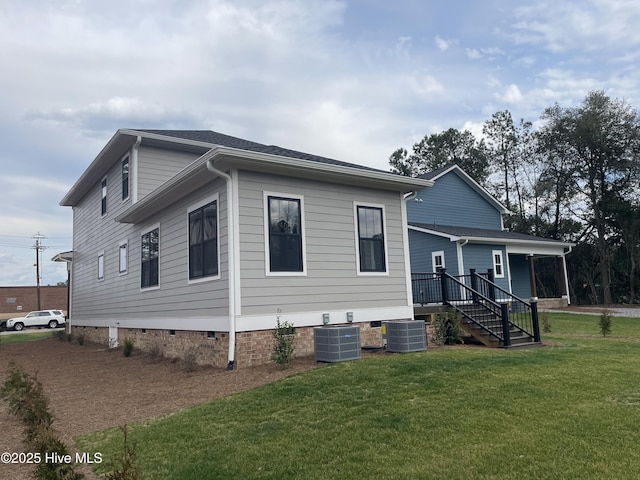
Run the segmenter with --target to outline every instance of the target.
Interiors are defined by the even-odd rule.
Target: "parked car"
[[[66,323],[66,321],[63,312],[59,310],[41,310],[31,312],[23,317],[19,317],[11,318],[6,321],[6,328],[19,331],[26,327],[47,326],[50,328],[55,328]]]

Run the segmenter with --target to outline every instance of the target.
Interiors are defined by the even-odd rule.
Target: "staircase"
[[[456,311],[461,316],[461,327],[482,344],[494,348],[528,348],[541,346],[537,307],[535,302],[529,303],[513,295],[493,282],[493,273],[490,269],[486,275],[479,275],[472,268],[470,275],[457,277],[449,275],[444,268],[435,273],[430,273],[426,278],[424,273],[414,278],[414,303],[417,298],[421,304],[426,290],[428,289],[430,302],[436,295],[439,302]],[[433,287],[434,279],[438,282],[437,288]],[[430,286],[424,279],[429,278]]]
[[[530,334],[511,322],[508,323],[508,331],[509,345],[505,346],[504,334],[501,315],[473,304],[461,305],[453,308],[461,314],[461,328],[475,339],[484,345],[491,348],[529,348],[541,346],[541,342],[535,340],[534,336]]]

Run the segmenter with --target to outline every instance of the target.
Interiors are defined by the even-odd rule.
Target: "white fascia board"
[[[433,182],[426,180],[386,173],[335,165],[254,152],[245,150],[219,146],[215,146],[206,153],[193,162],[169,180],[152,191],[141,200],[131,206],[116,218],[116,222],[129,223],[135,223],[145,216],[150,214],[162,204],[161,200],[172,201],[176,199],[174,193],[179,188],[206,170],[206,163],[210,160],[217,161],[227,159],[233,160],[233,166],[237,168],[244,162],[250,170],[253,165],[285,168],[287,174],[295,176],[304,173],[316,178],[323,176],[330,178],[342,178],[347,183],[354,183],[354,179],[360,179],[363,183],[374,182],[387,186],[388,189],[398,191],[409,191],[431,186]]]
[[[457,236],[437,231],[409,225],[409,229],[416,231],[450,239],[452,242],[459,241],[466,241],[470,243],[506,246],[510,248],[509,253],[515,253],[536,254],[539,250],[540,254],[559,251],[561,255],[565,248],[573,247],[575,244],[565,242],[541,240],[511,239],[506,238],[492,237]]]

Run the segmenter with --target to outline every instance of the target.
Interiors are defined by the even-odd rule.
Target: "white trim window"
[[[119,263],[118,270],[120,275],[124,275],[127,273],[128,265],[128,240],[124,240],[119,243],[118,252],[118,265]]]
[[[159,258],[160,254],[159,235],[159,225],[141,234],[141,289],[155,288],[159,287]]]
[[[98,280],[100,281],[104,280],[104,266],[105,268],[104,259],[104,252],[100,252],[98,256],[97,275]]]
[[[130,193],[130,158],[129,153],[122,158],[121,163],[121,175],[122,197],[123,202],[129,199]]]
[[[220,268],[219,239],[219,217],[218,212],[219,196],[217,194],[187,208],[188,222],[188,246],[189,252],[188,278],[189,282],[193,282],[216,279],[220,278],[219,272]]]
[[[445,260],[444,251],[442,250],[440,251],[433,251],[432,254],[432,264],[433,272],[437,272],[441,269],[445,268]]]
[[[495,278],[504,278],[505,276],[504,269],[503,254],[502,250],[493,250],[492,255],[494,275]]]
[[[107,177],[106,177],[102,179],[101,184],[101,215],[104,216],[107,214]]]
[[[356,241],[357,275],[388,275],[388,263],[385,205],[354,202],[354,214]]]
[[[265,242],[266,275],[306,275],[306,260],[304,202],[304,197],[299,195],[264,192]]]

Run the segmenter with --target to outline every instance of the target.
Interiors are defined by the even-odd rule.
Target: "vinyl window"
[[[303,196],[282,196],[265,194],[266,198],[265,206],[266,216],[268,273],[305,274],[303,217]]]
[[[141,236],[141,289],[159,286],[159,226]]]
[[[189,212],[189,280],[217,276],[219,272],[218,251],[218,222],[217,201],[213,201],[204,205]]]
[[[492,253],[493,260],[494,278],[504,278],[505,274],[504,273],[503,258],[503,254],[501,250],[493,250]]]
[[[121,164],[121,175],[122,197],[122,201],[126,201],[129,197],[130,181],[130,161],[128,155],[122,159]]]
[[[387,272],[387,261],[385,231],[384,210],[383,206],[356,205],[357,239],[358,255],[358,267],[360,273],[383,273]]]

